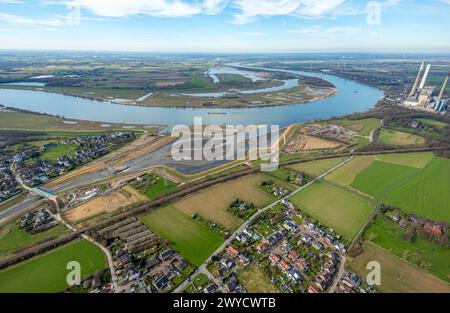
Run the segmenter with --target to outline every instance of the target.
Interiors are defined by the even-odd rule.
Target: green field
[[[420,170],[410,167],[392,164],[376,160],[372,164],[359,174],[356,177],[353,181],[350,186],[360,191],[377,199],[382,199],[390,192],[400,185],[406,182],[419,173]]]
[[[46,151],[40,156],[40,159],[52,162],[56,162],[59,157],[66,156],[74,156],[76,151],[78,150],[78,146],[74,144],[62,144],[64,145],[59,145],[50,148]]]
[[[375,208],[375,204],[368,199],[358,194],[333,185],[327,182],[321,182],[313,184],[301,192],[292,197],[291,201],[307,213],[329,227],[333,228],[337,232],[343,236],[347,241],[351,241],[359,232],[366,223],[369,217]]]
[[[25,229],[18,227],[18,223],[15,223],[10,226],[6,226],[0,233],[0,258],[20,249],[42,241],[47,239],[56,238],[65,233],[68,231],[62,226],[57,226],[46,231],[33,235],[28,234]]]
[[[163,238],[169,240],[173,246],[187,261],[196,266],[198,266],[210,256],[220,245],[223,241],[221,237],[202,225],[194,221],[190,216],[185,214],[173,207],[170,206],[157,209],[146,215],[141,218],[142,222],[148,226],[153,231]]]
[[[25,293],[45,293],[60,292],[67,288],[66,277],[69,271],[66,269],[68,262],[75,261],[79,262],[81,266],[81,274],[83,278],[88,277],[107,268],[106,258],[102,251],[94,245],[84,240],[72,242],[62,247],[55,249],[44,255],[38,256],[19,264],[0,271],[0,293],[10,293],[14,292]]]
[[[404,229],[382,218],[378,217],[372,225],[365,231],[364,238],[371,241],[377,245],[410,263],[421,268],[446,281],[450,282],[450,248],[443,248],[431,242],[418,238],[411,242],[401,239],[402,234],[406,232]]]
[[[337,158],[335,159],[329,159],[314,161],[287,166],[287,168],[289,168],[297,171],[304,172],[310,175],[317,176],[318,176],[331,169],[339,164],[345,160],[345,158]]]
[[[373,156],[360,156],[355,158],[326,177],[326,179],[339,184],[347,186],[351,185],[358,174],[365,170],[377,160],[392,164],[401,165],[419,169],[422,169],[432,161],[434,156],[432,152],[425,152],[421,153],[392,154]]]
[[[343,127],[356,132],[360,135],[363,136],[370,136],[371,131],[381,126],[381,120],[374,118],[368,118],[366,119],[353,120],[347,119],[342,119],[335,121],[331,121],[331,123],[335,122],[337,124]]]
[[[381,285],[376,287],[377,291],[388,293],[435,293],[450,292],[450,288],[448,283],[406,262],[400,258],[367,241],[363,246],[364,252],[355,258],[347,258],[347,268],[352,272],[364,277],[370,272],[367,269],[367,264],[372,261],[377,261],[381,266]]]
[[[422,119],[417,119],[423,123],[437,127],[442,129],[446,127],[447,125],[447,124],[443,122],[437,121],[430,119],[420,118]]]
[[[380,133],[378,141],[386,145],[397,146],[421,146],[425,144],[425,138],[420,136],[408,133],[395,130],[387,129],[383,129]]]
[[[151,179],[155,180],[154,184],[147,186],[145,190],[140,191],[146,196],[150,199],[152,199],[161,195],[167,194],[172,192],[176,190],[177,186],[176,184],[155,174],[151,173],[147,174]]]
[[[242,83],[249,83],[253,81],[249,78],[242,75],[236,74],[219,74],[217,75],[219,78],[221,83],[237,83],[235,82]]]
[[[432,162],[419,173],[391,192],[386,198],[385,202],[399,207],[414,214],[432,219],[432,220],[450,222],[450,160],[436,157]]]
[[[202,74],[192,74],[190,82],[194,88],[207,89],[211,88],[212,87],[212,83],[210,79],[204,75]]]

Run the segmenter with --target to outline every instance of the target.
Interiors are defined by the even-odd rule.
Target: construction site
[[[432,65],[422,62],[414,84],[406,99],[400,105],[419,110],[443,114],[447,112],[449,99],[445,93],[450,74],[450,71],[448,72],[438,95],[435,95],[435,91],[436,87],[426,85],[431,69]]]

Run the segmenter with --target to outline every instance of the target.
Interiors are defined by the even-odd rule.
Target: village
[[[208,278],[203,284],[204,288],[193,288],[195,281],[186,288],[184,292],[217,292],[240,293],[248,292],[245,287],[249,282],[241,279],[247,268],[257,266],[276,288],[273,292],[303,293],[344,292],[374,292],[357,274],[345,272],[340,266],[346,250],[346,245],[341,241],[340,236],[301,213],[297,207],[287,200],[282,200],[282,204],[263,214],[251,225],[236,235],[235,239],[218,255],[213,256],[207,267]]]

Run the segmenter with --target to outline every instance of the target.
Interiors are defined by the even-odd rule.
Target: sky
[[[376,1],[354,0],[59,0],[0,0],[0,49],[85,50],[163,52],[258,53],[281,52],[418,52],[450,52],[450,0],[384,0]]]

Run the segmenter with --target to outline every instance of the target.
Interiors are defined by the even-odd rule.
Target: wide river
[[[195,117],[203,117],[203,124],[218,124],[243,125],[258,124],[287,126],[295,123],[318,119],[324,119],[356,112],[362,112],[374,106],[383,96],[383,91],[352,81],[326,74],[295,71],[284,71],[290,73],[322,78],[334,84],[338,90],[335,96],[306,103],[271,107],[228,109],[214,109],[142,107],[122,105],[46,92],[8,89],[0,89],[0,104],[11,107],[37,112],[63,116],[68,119],[88,120],[109,123],[140,124],[166,124],[170,127],[180,124],[192,125]]]

